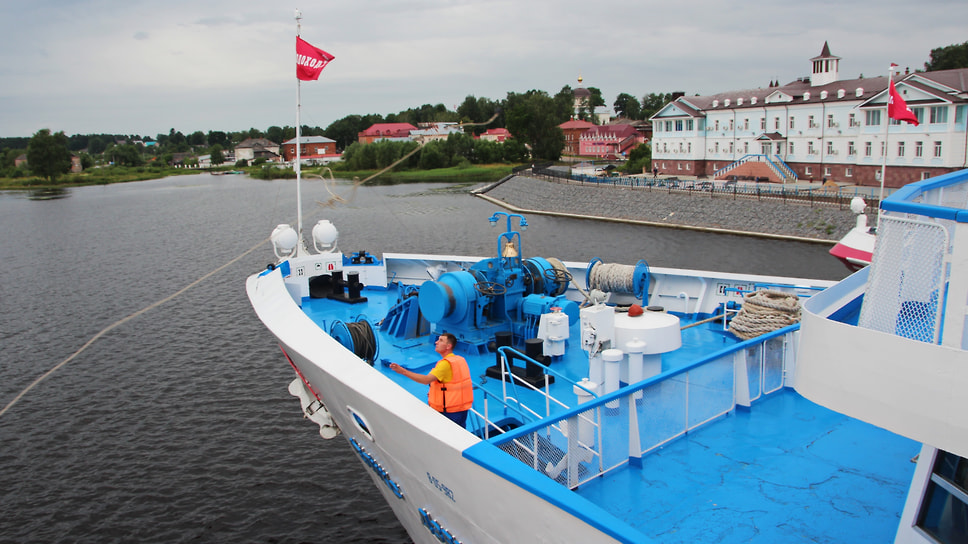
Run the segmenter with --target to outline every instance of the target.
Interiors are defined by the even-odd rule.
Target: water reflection
[[[33,189],[28,192],[28,199],[33,200],[50,200],[66,198],[71,195],[70,189],[62,187],[53,187],[51,188],[47,188]]]

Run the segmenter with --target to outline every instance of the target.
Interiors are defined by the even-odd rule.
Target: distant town
[[[0,138],[0,178],[52,177],[30,161],[32,146],[37,161],[46,161],[39,148],[61,149],[55,169],[64,174],[102,166],[204,168],[269,164],[292,166],[297,157],[306,166],[352,162],[349,168],[378,168],[420,146],[409,167],[430,169],[461,163],[521,163],[530,160],[602,161],[620,165],[626,173],[774,182],[825,181],[856,185],[878,185],[885,165],[890,171],[884,183],[890,187],[968,167],[968,66],[947,67],[968,49],[968,43],[935,49],[923,72],[900,68],[889,76],[841,78],[839,58],[825,42],[816,57],[795,61],[810,67],[810,74],[785,84],[773,80],[764,85],[703,96],[681,93],[650,93],[640,100],[627,93],[620,93],[609,110],[598,88],[585,85],[579,76],[576,87],[564,86],[555,96],[538,90],[511,94],[499,101],[469,96],[453,111],[429,104],[390,115],[349,115],[323,128],[303,126],[297,142],[295,127],[270,127],[265,131],[180,133],[174,129],[153,138],[128,135],[66,135],[43,129],[31,138]],[[914,116],[903,123],[886,114],[890,83]],[[373,154],[362,149],[375,143],[394,150]],[[44,145],[38,137],[53,139]]]

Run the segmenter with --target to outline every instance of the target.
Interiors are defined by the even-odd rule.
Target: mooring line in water
[[[72,354],[36,379],[11,400],[7,405],[0,409],[0,418],[31,390],[83,352],[96,341],[115,328],[163,304],[172,300],[214,275],[240,260],[266,243],[270,240],[266,238],[239,255],[222,265],[206,274],[172,294],[107,326],[96,334]]]

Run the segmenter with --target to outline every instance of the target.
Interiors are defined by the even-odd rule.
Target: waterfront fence
[[[565,169],[541,168],[536,165],[531,170],[531,176],[564,183],[577,183],[585,186],[598,187],[624,187],[649,191],[661,191],[695,197],[749,199],[791,202],[842,209],[849,209],[851,200],[856,197],[864,198],[869,208],[876,211],[879,207],[879,201],[876,195],[877,188],[863,187],[811,187],[787,186],[770,183],[744,182],[729,180],[698,180],[673,178],[660,178],[629,176],[597,176],[574,174]],[[885,189],[885,196],[891,193],[891,189]]]

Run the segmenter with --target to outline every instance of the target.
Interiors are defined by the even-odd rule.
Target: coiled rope
[[[593,267],[589,275],[589,289],[597,289],[606,292],[625,294],[634,294],[635,290],[634,283],[634,277],[635,267],[630,265],[606,263],[597,263]]]
[[[745,340],[800,322],[801,309],[799,299],[796,294],[773,290],[762,289],[745,295],[740,312],[732,319],[729,329],[734,335]]]

